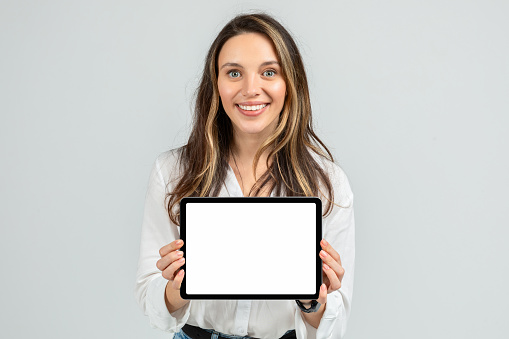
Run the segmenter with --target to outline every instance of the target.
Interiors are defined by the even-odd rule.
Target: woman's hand
[[[157,261],[156,266],[158,269],[162,271],[162,275],[165,279],[169,280],[172,288],[176,290],[180,290],[181,284],[183,280],[184,274],[184,270],[179,268],[185,263],[185,259],[183,255],[183,251],[178,250],[183,246],[183,241],[180,239],[178,239],[162,247],[159,251],[161,258]]]
[[[322,259],[323,263],[322,267],[323,283],[320,288],[319,297],[317,300],[323,306],[327,301],[327,294],[337,290],[341,287],[341,282],[343,278],[345,271],[342,266],[340,256],[337,252],[329,243],[324,240],[323,238],[320,244],[322,248],[320,252],[320,258]]]

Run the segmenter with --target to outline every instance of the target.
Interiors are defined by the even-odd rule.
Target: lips
[[[265,111],[270,105],[269,103],[265,103],[261,104],[252,104],[248,105],[242,104],[237,104],[235,105],[239,111],[243,114],[247,116],[255,116],[259,115]]]

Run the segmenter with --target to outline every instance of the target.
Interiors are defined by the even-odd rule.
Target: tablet
[[[188,197],[182,199],[180,205],[180,235],[184,242],[182,249],[186,261],[182,268],[186,271],[180,291],[182,299],[275,299],[302,300],[317,299],[322,281],[322,262],[319,256],[322,233],[322,208],[320,199],[316,197]]]

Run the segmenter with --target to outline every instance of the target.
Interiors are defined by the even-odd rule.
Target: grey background
[[[325,2],[289,1],[234,2],[230,1],[4,1],[0,1],[0,205],[0,252],[1,268],[0,337],[10,338],[165,338],[168,334],[152,329],[136,304],[133,293],[145,192],[152,163],[160,152],[184,144],[189,130],[191,100],[207,49],[218,31],[234,14],[258,8],[277,16],[293,33],[301,49],[309,76],[316,129],[349,176],[355,196],[357,240],[356,276],[353,305],[347,338],[506,338],[509,326],[505,318],[509,312],[507,257],[508,218],[505,210],[509,188],[507,146],[509,76],[508,1],[329,1]]]

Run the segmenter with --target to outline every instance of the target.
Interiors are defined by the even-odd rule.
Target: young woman
[[[177,338],[340,338],[344,335],[351,306],[354,264],[354,229],[353,196],[345,173],[334,163],[331,153],[312,130],[311,109],[306,76],[300,54],[290,34],[276,20],[265,14],[238,15],[222,29],[210,48],[197,94],[193,129],[186,145],[162,154],[157,158],[150,177],[142,229],[140,254],[135,291],[137,300],[153,326],[169,332]],[[179,201],[186,196],[318,196],[323,202],[323,235],[320,256],[323,261],[323,282],[318,300],[182,300],[179,291],[185,272],[180,268],[185,262],[184,253],[179,250],[183,244],[179,237]],[[220,272],[210,279],[237,279],[240,283],[247,277],[236,276],[230,272]],[[273,258],[282,265],[292,258]]]

